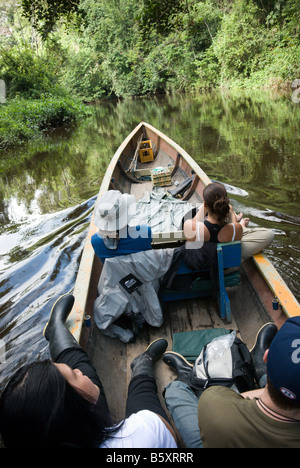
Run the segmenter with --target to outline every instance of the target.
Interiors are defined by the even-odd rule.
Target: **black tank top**
[[[218,235],[221,230],[226,224],[219,225],[210,223],[209,221],[205,220],[204,221],[204,225],[206,226],[210,233],[210,237],[209,242],[219,243],[218,242]]]

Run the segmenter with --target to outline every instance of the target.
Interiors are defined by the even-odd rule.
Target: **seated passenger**
[[[66,293],[56,301],[52,308],[49,320],[44,330],[44,336],[49,343],[50,359],[35,361],[20,368],[11,378],[0,398],[0,432],[6,448],[22,447],[51,448],[177,448],[176,437],[167,415],[160,402],[157,392],[154,366],[168,346],[166,339],[159,339],[151,343],[143,353],[134,358],[130,365],[132,374],[128,389],[124,418],[116,425],[110,412],[102,383],[97,372],[85,351],[80,346],[65,324],[74,302],[74,297]]]
[[[97,256],[103,263],[105,258],[129,254],[151,249],[152,236],[150,227],[145,225],[131,226],[127,225],[135,213],[136,205],[135,199],[133,195],[125,194],[115,190],[110,190],[105,193],[96,204],[94,214],[94,224],[98,227],[99,231],[91,237],[91,243]]]
[[[213,280],[216,274],[216,251],[218,242],[227,242],[241,240],[243,235],[243,228],[229,203],[226,190],[222,184],[216,183],[211,183],[203,190],[203,203],[194,217],[185,221],[183,225],[183,229],[186,240],[184,247],[181,251],[183,255],[183,259],[186,265],[194,271],[205,270],[209,270]],[[230,218],[232,222],[228,222]]]
[[[184,232],[187,242],[215,242],[213,243],[241,240],[243,235],[242,221],[245,225],[248,220],[242,220],[240,224],[237,217],[230,204],[225,187],[221,184],[217,183],[211,183],[203,190],[203,198],[204,202],[193,219],[187,220],[184,224]],[[226,222],[230,217],[231,223]]]
[[[251,352],[259,389],[239,394],[236,390],[223,386],[211,386],[203,391],[200,398],[196,397],[190,385],[190,375],[192,367],[184,358],[178,354],[170,352],[164,354],[163,359],[177,374],[177,378],[167,385],[165,392],[166,405],[176,426],[184,441],[187,448],[300,448],[300,348],[299,344],[300,328],[300,317],[290,317],[277,332],[276,326],[272,323],[265,324],[257,335],[256,343]]]
[[[204,202],[193,219],[185,221],[183,229],[187,240],[186,245],[187,249],[198,249],[202,246],[204,242],[223,243],[234,241],[241,240],[242,252],[242,262],[266,248],[274,241],[274,232],[269,229],[258,227],[248,228],[249,218],[242,219],[242,214],[237,216],[229,202],[225,187],[219,183],[211,183],[203,190],[203,198]]]

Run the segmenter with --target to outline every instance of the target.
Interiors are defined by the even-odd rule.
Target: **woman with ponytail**
[[[247,226],[249,220],[246,218],[239,222],[239,221],[230,204],[225,187],[219,183],[211,183],[203,190],[203,200],[204,202],[193,219],[187,220],[184,224],[184,233],[188,242],[197,242],[201,246],[203,242],[211,242],[215,243],[222,242],[227,242],[241,240],[243,236],[243,226]]]

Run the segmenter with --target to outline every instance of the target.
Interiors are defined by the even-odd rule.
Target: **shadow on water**
[[[182,146],[201,166],[212,179],[222,181],[226,186],[235,210],[250,218],[250,226],[261,226],[273,229],[276,235],[274,243],[265,251],[299,301],[300,214],[299,209],[300,188],[299,184],[300,166],[298,130],[300,107],[292,103],[290,96],[277,96],[270,93],[238,92],[218,92],[194,96],[180,95],[102,103],[94,107],[94,115],[76,128],[57,130],[42,140],[0,155],[0,390],[20,365],[48,356],[48,346],[42,334],[53,303],[60,295],[72,290],[75,280],[92,210],[101,181],[111,157],[121,142],[142,119],[165,133]]]

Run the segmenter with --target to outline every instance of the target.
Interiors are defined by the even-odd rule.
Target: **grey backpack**
[[[195,362],[191,378],[191,383],[193,388],[199,390],[215,385],[220,385],[235,388],[241,393],[255,388],[254,373],[254,368],[251,355],[246,345],[236,336],[235,331],[227,335],[221,336],[214,339],[204,347]]]

